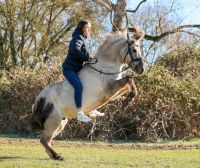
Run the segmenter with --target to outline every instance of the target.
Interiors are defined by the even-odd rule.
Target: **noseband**
[[[131,65],[133,62],[142,61],[142,58],[134,58],[133,56],[133,52],[131,48],[131,42],[130,44],[129,40],[127,40],[128,45],[128,49],[125,56],[123,60],[123,63],[125,63],[125,60],[128,54],[130,55],[131,61],[128,66],[128,67],[121,71],[117,72],[104,72],[101,70],[99,70],[91,66],[90,64],[95,64],[98,62],[98,58],[95,63],[88,63],[84,64],[96,71],[100,73],[101,74],[109,75],[113,75],[121,73],[127,70],[131,67]],[[133,45],[138,47],[138,45],[134,45],[136,44]]]

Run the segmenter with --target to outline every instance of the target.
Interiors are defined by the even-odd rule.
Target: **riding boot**
[[[77,112],[77,120],[84,122],[88,122],[92,121],[92,119],[88,117],[88,116],[83,113],[83,111],[79,109]]]
[[[90,113],[90,117],[94,118],[98,117],[102,117],[106,115],[105,114],[100,112],[95,109],[96,110],[94,110]]]

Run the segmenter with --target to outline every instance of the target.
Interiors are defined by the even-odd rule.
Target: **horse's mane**
[[[124,39],[125,37],[123,33],[122,32],[118,33],[120,32],[116,33],[110,33],[106,35],[104,39],[100,44],[100,45],[97,50],[96,54],[98,54],[98,53],[103,51],[101,50],[106,50],[104,49],[110,48],[111,45],[115,42],[121,39]]]
[[[121,39],[121,38],[125,38],[124,34],[121,32],[118,32],[114,33],[110,33],[105,36],[105,40],[109,39],[111,41],[115,41]]]

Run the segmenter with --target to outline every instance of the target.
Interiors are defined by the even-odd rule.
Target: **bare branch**
[[[119,31],[120,31],[118,27],[114,24],[112,19],[113,17],[113,11],[111,9],[110,14],[110,21],[112,25],[114,30]]]
[[[153,36],[146,34],[144,37],[144,39],[156,42],[171,34],[173,34],[179,32],[183,32],[182,28],[183,29],[188,28],[200,28],[200,25],[183,25],[181,26],[180,26],[169,31],[167,31],[157,36]],[[133,28],[129,28],[129,30],[130,32],[134,32]]]
[[[200,38],[200,35],[196,34],[195,33],[183,30],[180,32],[183,32],[196,37]]]
[[[101,3],[101,5],[109,10],[111,10],[114,5],[110,0],[106,0],[108,2],[105,2],[105,0],[98,0],[97,1],[100,5]]]
[[[67,7],[63,7],[54,17],[52,20],[53,23],[54,21],[66,8]]]
[[[134,13],[137,12],[137,11],[142,4],[143,3],[147,1],[148,0],[142,0],[138,5],[135,10],[126,10],[126,12],[130,12]]]

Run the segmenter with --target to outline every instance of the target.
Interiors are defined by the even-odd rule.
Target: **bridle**
[[[133,56],[133,52],[131,48],[131,42],[130,44],[129,40],[127,40],[128,46],[128,51],[127,51],[125,56],[123,60],[123,63],[125,63],[125,60],[128,54],[130,55],[131,61],[128,66],[129,67],[127,67],[121,71],[117,72],[105,72],[101,70],[99,70],[91,66],[90,64],[95,64],[99,61],[98,60],[97,58],[95,63],[87,63],[83,65],[86,65],[92,69],[100,73],[101,74],[109,75],[113,75],[121,73],[129,69],[130,68],[132,63],[135,62],[142,61],[142,58],[134,58]],[[138,47],[138,45],[134,45],[136,44],[133,45]]]

